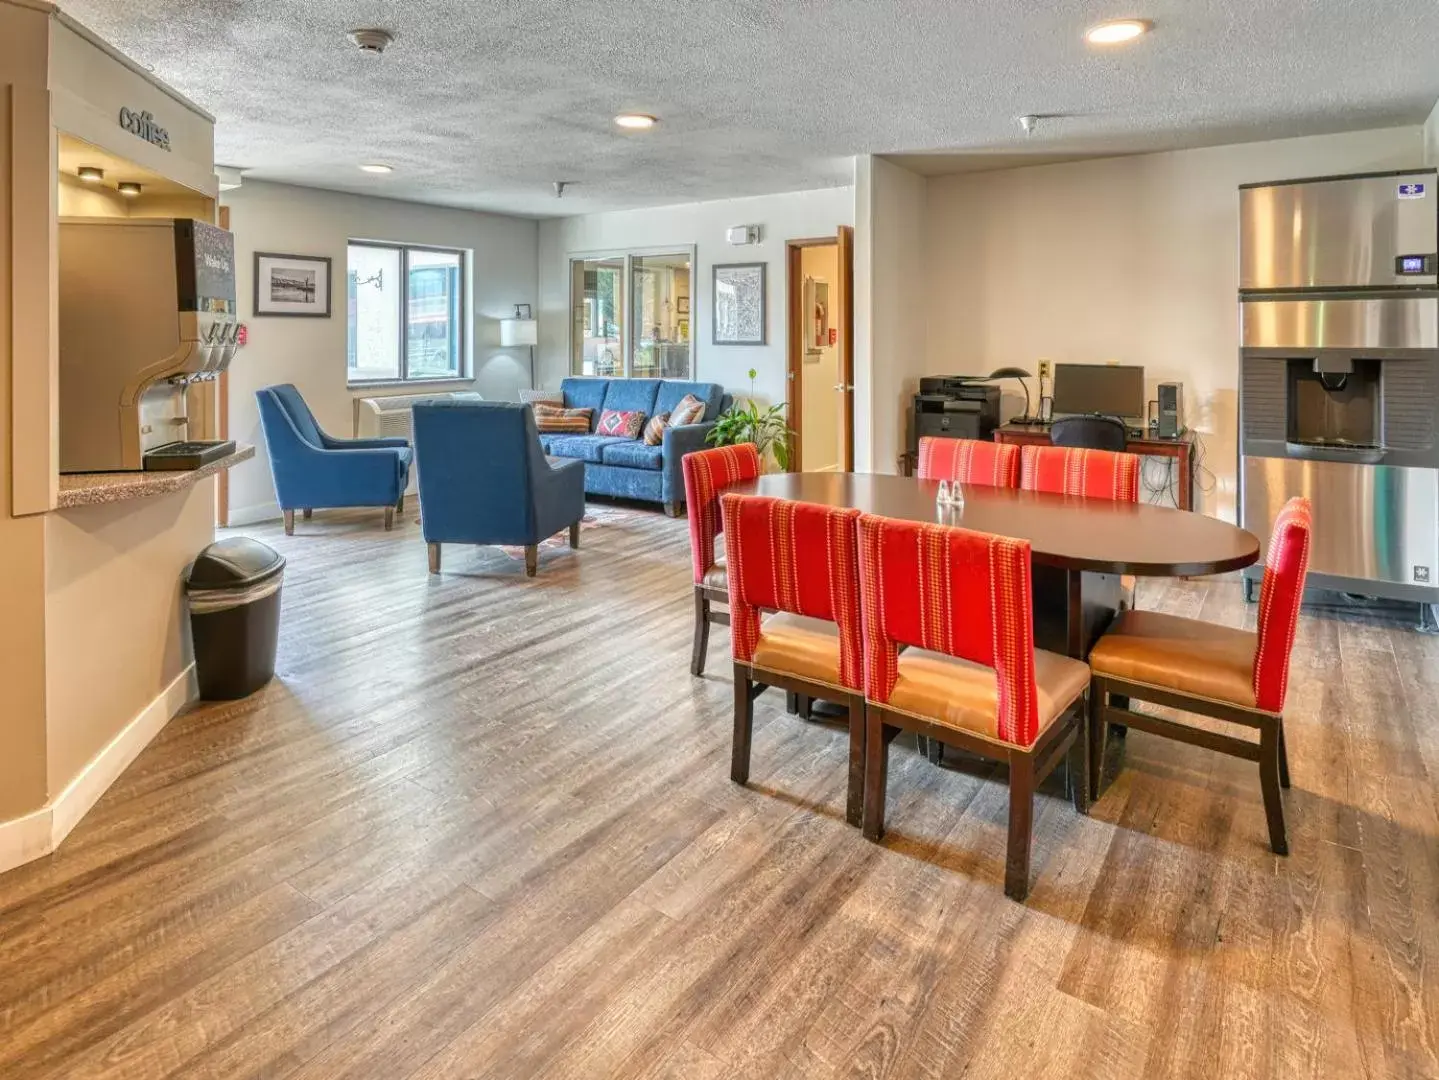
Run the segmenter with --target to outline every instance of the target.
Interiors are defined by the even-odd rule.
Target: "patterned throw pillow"
[[[662,445],[663,439],[663,433],[670,417],[670,413],[661,413],[650,419],[644,429],[644,441],[647,445],[654,446]]]
[[[646,414],[639,411],[604,410],[601,414],[596,434],[629,439],[638,439],[644,427]]]
[[[588,408],[567,409],[562,406],[545,403],[535,403],[531,405],[534,414],[538,431],[542,433],[561,433],[588,434],[590,422],[593,410]]]
[[[670,426],[677,427],[699,423],[703,418],[706,407],[704,402],[693,394],[687,394],[674,409],[670,415]]]

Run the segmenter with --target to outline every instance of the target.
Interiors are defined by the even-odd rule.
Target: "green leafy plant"
[[[709,443],[720,446],[748,443],[754,444],[762,459],[770,455],[781,470],[789,470],[791,441],[795,434],[788,426],[785,415],[786,405],[782,403],[763,408],[751,397],[743,403],[737,402],[719,416],[707,437]],[[753,396],[757,371],[750,368],[751,391]]]

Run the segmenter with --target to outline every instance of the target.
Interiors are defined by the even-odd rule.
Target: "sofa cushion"
[[[653,470],[657,471],[663,468],[663,447],[654,446],[635,440],[621,440],[609,444],[603,447],[602,460],[605,465]]]
[[[551,435],[548,446],[543,447],[548,455],[582,460],[599,464],[602,460],[602,452],[605,447],[616,443],[634,445],[633,441],[604,436],[588,434],[584,435]]]
[[[654,407],[660,381],[655,379],[629,379],[617,378],[610,381],[605,396],[603,406],[605,410],[632,412],[636,411],[650,416],[656,411]]]
[[[629,439],[638,439],[643,429],[647,414],[636,411],[622,411],[606,409],[602,413],[595,433]]]
[[[535,403],[531,405],[534,414],[537,431],[544,433],[572,433],[579,434],[588,433],[591,429],[592,410],[585,408],[567,408],[545,403]]]
[[[721,403],[724,395],[723,386],[714,383],[673,380],[663,380],[660,385],[653,412],[672,412],[676,405],[688,394],[692,394],[705,403],[705,411],[701,421],[714,421],[721,411]]]
[[[561,387],[565,406],[569,408],[589,408],[593,410],[593,415],[597,417],[604,404],[606,392],[612,380],[603,378],[570,377],[562,380]]]

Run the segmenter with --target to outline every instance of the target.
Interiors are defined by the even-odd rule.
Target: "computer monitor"
[[[1073,364],[1059,363],[1055,365],[1052,412],[1056,416],[1070,414],[1099,414],[1125,418],[1143,418],[1146,413],[1144,370],[1142,366]]]

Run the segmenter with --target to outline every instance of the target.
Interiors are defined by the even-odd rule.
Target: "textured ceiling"
[[[545,215],[848,184],[854,153],[917,153],[909,162],[927,173],[993,167],[993,163],[1135,152],[1420,122],[1439,98],[1439,2],[1430,0],[650,0],[62,0],[63,8],[217,116],[217,160],[256,177],[458,206]],[[1153,19],[1156,31],[1134,45],[1101,51],[1083,44],[1080,33],[1091,23],[1123,14]],[[381,61],[358,54],[344,34],[359,26],[385,26],[396,38]],[[621,133],[610,119],[625,110],[654,113],[663,123],[648,133]],[[1026,140],[1014,121],[1023,112],[1052,115]],[[376,159],[396,166],[388,178],[361,174],[355,166]],[[556,178],[574,184],[560,202],[550,188]]]

